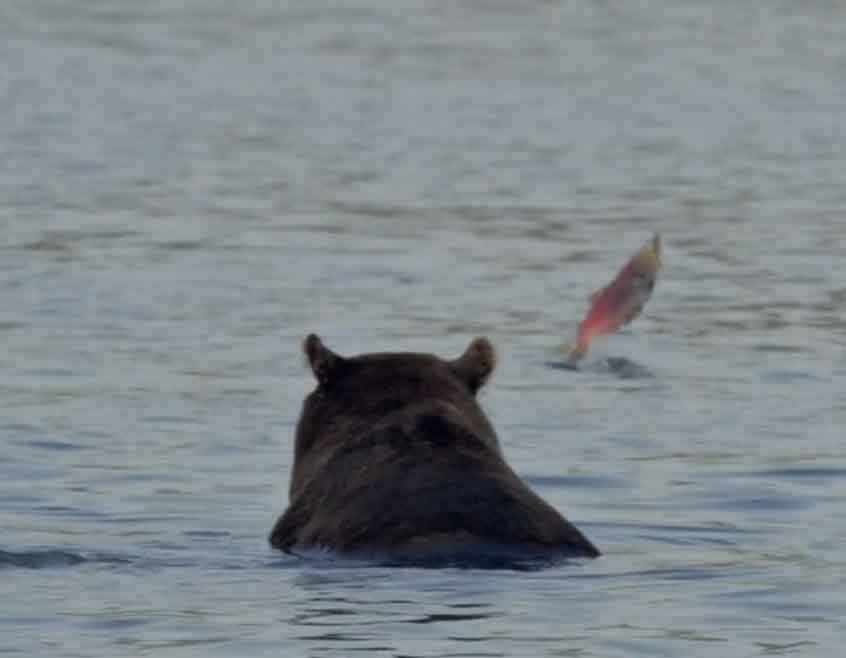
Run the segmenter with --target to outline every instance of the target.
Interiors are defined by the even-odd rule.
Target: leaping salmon
[[[619,272],[612,282],[590,296],[591,307],[579,326],[576,342],[567,346],[568,360],[573,364],[585,356],[593,339],[611,334],[636,319],[650,297],[655,285],[658,273],[662,268],[660,235],[656,234],[650,242],[642,247]]]

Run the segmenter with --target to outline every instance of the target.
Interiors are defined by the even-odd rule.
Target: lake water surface
[[[0,7],[0,369],[0,654],[18,656],[463,656],[840,656],[846,635],[846,396],[846,5],[823,1],[364,2],[11,0]],[[481,398],[513,467],[603,550],[603,557],[539,570],[394,569],[298,559],[271,551],[265,537],[286,503],[294,423],[313,381],[301,358],[300,341],[313,330],[340,354],[406,349],[457,357],[475,335],[488,335],[499,350],[500,366]],[[665,270],[645,313],[631,328],[597,345],[579,373],[552,367],[587,307],[587,300],[655,231],[665,238]]]

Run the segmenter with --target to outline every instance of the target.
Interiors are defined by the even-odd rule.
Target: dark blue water
[[[445,3],[225,3],[195,0],[162,3],[8,2],[0,8],[0,336],[0,654],[24,656],[677,656],[839,656],[846,632],[846,458],[844,452],[846,349],[846,128],[846,17],[837,2]],[[531,569],[390,568],[335,559],[300,559],[271,551],[265,537],[285,504],[295,420],[312,381],[300,355],[301,338],[315,330],[339,353],[410,349],[457,357],[474,335],[488,335],[499,350],[500,365],[481,398],[513,467],[604,550],[602,558]],[[560,367],[591,293],[656,231],[665,239],[665,269],[645,313],[630,328],[597,345],[577,371]]]

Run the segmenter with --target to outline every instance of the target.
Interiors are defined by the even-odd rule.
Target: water
[[[846,373],[846,127],[846,15],[836,2],[507,2],[341,3],[187,0],[147,3],[18,1],[0,7],[0,263],[2,366],[0,437],[0,652],[24,656],[769,656],[839,656],[846,632],[844,381]],[[311,384],[298,344],[312,330],[340,353],[405,349],[455,356],[478,334],[489,335],[500,352],[500,367],[481,397],[514,468],[604,550],[603,558],[537,571],[414,570],[301,561],[270,551],[265,537],[285,504],[295,418]],[[579,373],[553,367],[586,307],[586,300],[656,230],[664,235],[666,269],[642,318],[595,349]]]

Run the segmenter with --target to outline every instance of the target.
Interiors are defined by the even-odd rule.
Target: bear
[[[504,460],[498,437],[475,397],[495,369],[496,354],[488,338],[474,338],[461,357],[448,361],[431,354],[399,352],[342,357],[327,348],[316,334],[307,335],[302,350],[318,384],[304,401],[295,434],[294,460],[289,489],[289,506],[274,525],[269,538],[272,547],[294,554],[313,548],[343,555],[381,556],[401,561],[472,561],[479,559],[598,557],[601,552],[573,525],[529,488]]]

